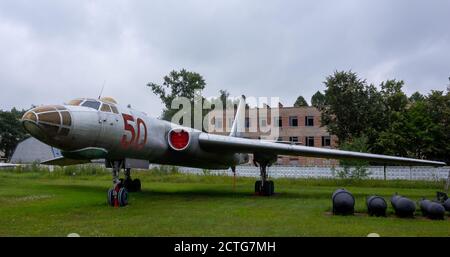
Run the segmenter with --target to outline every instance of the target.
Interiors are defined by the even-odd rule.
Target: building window
[[[331,137],[329,136],[322,136],[322,145],[323,147],[327,147],[331,146]]]
[[[298,137],[289,137],[289,141],[293,143],[298,143],[299,139],[298,141]]]
[[[298,125],[298,120],[297,116],[290,116],[289,119],[289,126],[293,127],[297,127]]]
[[[262,127],[266,127],[267,125],[267,119],[263,118],[261,118],[260,123],[261,121],[260,126]]]
[[[227,127],[228,126],[229,128],[233,128],[232,127],[234,120],[233,118],[229,118],[228,121]]]
[[[282,126],[282,118],[280,117],[274,117],[273,120],[273,124],[276,124],[274,125],[281,128]]]
[[[313,148],[314,144],[314,137],[305,137],[305,145],[308,146],[312,146]]]
[[[247,117],[245,119],[245,128],[250,128],[250,119],[251,118]]]
[[[305,119],[305,126],[314,126],[314,117],[312,116],[306,116]]]
[[[215,127],[221,129],[223,128],[222,119],[215,119]]]

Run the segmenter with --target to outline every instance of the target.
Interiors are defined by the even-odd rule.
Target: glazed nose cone
[[[23,115],[22,119],[22,123],[26,131],[27,131],[34,137],[42,141],[47,142],[52,141],[69,134],[70,128],[72,121],[70,113],[65,107],[61,106],[51,105],[34,108],[28,111]]]

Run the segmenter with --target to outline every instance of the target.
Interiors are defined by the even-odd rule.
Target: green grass
[[[130,194],[130,204],[123,208],[111,208],[106,203],[106,192],[111,184],[111,176],[102,169],[90,167],[79,169],[58,169],[52,173],[32,167],[24,169],[0,171],[0,236],[65,236],[70,233],[77,233],[83,236],[365,236],[373,231],[383,236],[450,236],[450,219],[447,214],[446,220],[436,221],[423,218],[418,211],[415,218],[405,219],[396,218],[391,207],[388,208],[389,216],[384,218],[370,217],[366,215],[365,196],[373,194],[383,195],[387,201],[393,193],[397,192],[418,201],[421,197],[434,198],[436,190],[442,190],[443,182],[380,181],[376,180],[349,181],[325,179],[275,179],[276,195],[272,197],[259,197],[253,195],[254,179],[239,177],[234,191],[231,177],[184,175],[171,170],[143,172],[137,172],[132,175],[141,179],[143,187],[143,192]],[[339,187],[345,187],[355,195],[357,215],[352,216],[334,216],[330,214],[332,192]]]

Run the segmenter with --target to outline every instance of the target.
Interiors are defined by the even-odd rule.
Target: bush
[[[371,173],[372,172],[368,172],[367,166],[363,165],[359,165],[352,167],[347,165],[343,165],[342,169],[336,169],[334,166],[332,169],[333,175],[341,179],[354,180],[360,180],[368,178]]]
[[[157,166],[150,169],[150,172],[155,175],[171,175],[178,174],[180,173],[178,168],[175,166],[163,165],[159,165],[161,166]]]

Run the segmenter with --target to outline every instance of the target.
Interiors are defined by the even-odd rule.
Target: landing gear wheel
[[[141,181],[138,179],[130,180],[132,179],[125,179],[123,183],[124,187],[129,191],[127,192],[137,192],[141,191]]]
[[[121,187],[118,193],[118,202],[120,207],[126,206],[128,203],[128,191],[125,187]]]
[[[133,192],[135,191],[134,186],[133,180],[129,179],[125,179],[123,183],[124,187],[129,191],[127,192]]]
[[[141,183],[140,179],[134,179],[132,183],[133,184],[134,192],[140,192],[141,190]]]
[[[274,190],[274,182],[270,180],[270,181],[267,182],[270,184],[271,191],[270,189],[270,195],[273,195],[275,191]]]
[[[107,199],[108,203],[110,206],[114,206],[114,189],[110,189],[108,190]]]
[[[256,194],[260,194],[261,192],[261,180],[259,180],[255,182],[255,192]]]
[[[266,196],[270,196],[274,194],[274,182],[272,181],[266,181],[264,185],[261,187],[262,180],[259,180],[255,182],[255,193],[261,195]]]
[[[273,191],[273,183],[274,182],[270,183],[272,181],[266,181],[266,182],[263,186],[262,191],[262,195],[267,196],[268,196],[272,195]]]

